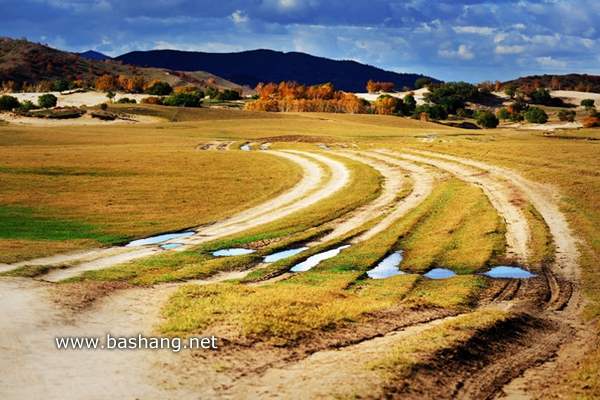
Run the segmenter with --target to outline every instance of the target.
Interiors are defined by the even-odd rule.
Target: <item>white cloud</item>
[[[557,60],[556,60],[551,57],[537,57],[536,60],[542,67],[547,68],[553,68],[562,69],[567,67],[567,63]]]
[[[527,49],[527,47],[523,45],[519,45],[507,46],[500,45],[495,47],[494,52],[496,54],[502,55],[509,54],[519,54],[525,52]]]
[[[492,35],[496,30],[496,29],[489,27],[467,26],[459,26],[452,28],[456,33],[465,33],[483,35]]]
[[[456,51],[452,50],[439,50],[438,53],[439,56],[447,58],[456,58],[466,60],[471,60],[475,58],[475,54],[471,50],[470,46],[468,46],[461,44]]]
[[[236,24],[243,24],[247,22],[248,21],[248,17],[245,15],[243,11],[239,10],[236,10],[231,16],[231,17]]]

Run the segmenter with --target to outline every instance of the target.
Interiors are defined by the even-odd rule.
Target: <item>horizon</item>
[[[421,74],[445,81],[462,81],[477,83],[488,80],[506,81],[532,75],[600,74],[600,33],[594,24],[600,17],[600,4],[591,0],[581,0],[575,5],[565,0],[509,0],[493,3],[484,0],[444,1],[429,5],[422,0],[356,1],[349,4],[344,1],[259,0],[223,2],[218,4],[180,0],[164,8],[164,2],[150,1],[140,7],[132,3],[112,0],[95,0],[86,4],[76,1],[41,3],[31,0],[16,3],[4,1],[3,12],[0,16],[0,35],[43,43],[57,49],[77,53],[93,50],[114,58],[132,51],[168,50],[227,53],[265,49],[287,53],[298,52],[329,59],[354,61],[392,72]]]

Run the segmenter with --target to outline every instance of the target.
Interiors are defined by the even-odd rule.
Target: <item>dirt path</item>
[[[159,285],[153,288],[118,290],[76,313],[54,302],[50,293],[56,285],[26,279],[0,278],[0,307],[3,311],[0,327],[2,361],[0,365],[0,398],[89,398],[94,396],[128,398],[329,398],[336,395],[350,397],[360,393],[378,397],[383,384],[382,377],[365,368],[365,364],[382,355],[400,339],[432,328],[447,320],[443,315],[411,323],[405,328],[355,344],[344,345],[333,351],[324,345],[301,354],[293,349],[226,347],[219,353],[175,353],[169,350],[57,350],[55,337],[104,337],[108,333],[122,337],[151,336],[156,322],[160,320],[159,307],[180,284]],[[484,367],[460,359],[430,360],[434,369],[416,371],[426,381],[432,397],[483,398],[497,393],[514,397],[531,397],[532,389],[542,394],[543,385],[561,378],[555,372],[567,370],[585,350],[589,331],[579,322],[582,299],[578,286],[577,242],[560,210],[552,188],[531,182],[506,169],[448,155],[411,150],[402,153],[344,152],[338,154],[376,167],[387,180],[381,196],[340,221],[331,235],[340,235],[367,221],[376,213],[390,212],[381,222],[356,240],[364,240],[384,230],[396,219],[417,205],[430,194],[434,179],[430,171],[419,164],[424,163],[453,173],[460,179],[481,186],[495,208],[507,221],[507,240],[514,259],[523,263],[527,260],[529,231],[519,205],[525,200],[534,205],[548,225],[556,243],[557,257],[553,264],[544,267],[545,275],[536,280],[499,282],[497,292],[485,306],[507,309],[527,299],[529,293],[541,287],[550,293],[541,306],[533,305],[516,329],[519,342],[499,341],[497,346],[483,347],[477,357],[486,358]],[[321,155],[304,152],[272,152],[302,165],[304,177],[296,187],[275,199],[212,225],[198,228],[199,234],[175,240],[187,247],[278,219],[333,195],[350,181],[350,173],[342,163]],[[45,279],[58,280],[87,268],[100,268],[157,248],[149,247],[130,251],[102,250],[32,261],[40,264],[84,261],[70,269],[52,272]],[[402,188],[404,170],[413,177],[413,192],[400,202],[395,204],[395,197]],[[235,272],[193,282],[201,284],[242,277],[244,273]]]

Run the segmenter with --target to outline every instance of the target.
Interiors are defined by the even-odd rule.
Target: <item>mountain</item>
[[[126,64],[164,68],[182,71],[190,71],[201,70],[210,72],[243,85],[254,87],[260,82],[271,82],[294,81],[304,85],[313,85],[331,82],[336,89],[351,92],[364,92],[368,80],[394,83],[397,89],[401,89],[406,86],[413,87],[416,80],[424,75],[392,72],[353,61],[338,61],[296,52],[285,53],[269,50],[255,50],[236,53],[211,53],[168,50],[154,50],[152,51],[135,51],[114,58]],[[439,80],[428,77],[435,82]]]
[[[113,58],[96,51],[90,50],[79,54],[83,57],[94,60],[109,60]]]
[[[14,39],[2,37],[0,41],[0,87],[10,90],[20,90],[25,87],[29,90],[37,89],[49,90],[47,84],[62,79],[69,81],[78,81],[83,85],[88,85],[100,76],[108,74],[130,78],[136,75],[141,75],[149,82],[157,79],[168,83],[172,86],[181,86],[194,85],[202,88],[209,87],[220,89],[234,89],[241,85],[224,79],[214,74],[202,71],[196,71],[187,73],[159,68],[140,68],[130,65],[125,65],[121,62],[102,55],[101,61],[76,54],[58,50],[42,44],[30,42],[23,39]],[[246,94],[254,94],[252,90],[245,90]]]

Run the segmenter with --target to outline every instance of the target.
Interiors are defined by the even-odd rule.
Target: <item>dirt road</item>
[[[1,278],[0,283],[0,307],[3,311],[0,327],[2,359],[0,366],[0,397],[5,398],[220,398],[272,397],[285,398],[329,398],[334,395],[380,397],[383,379],[363,366],[405,336],[428,330],[451,318],[444,312],[428,314],[421,310],[406,311],[404,319],[353,335],[359,339],[336,345],[336,350],[324,342],[305,349],[281,348],[260,345],[250,348],[224,343],[218,351],[206,350],[179,352],[168,350],[58,350],[55,337],[105,337],[108,332],[121,337],[152,336],[159,317],[160,306],[178,284],[161,285],[151,288],[112,288],[109,295],[90,300],[87,296],[103,286],[76,286],[70,303],[54,292],[61,287],[52,283],[16,278]],[[536,280],[499,283],[497,289],[481,307],[512,309],[524,318],[515,318],[489,346],[473,350],[475,356],[485,360],[485,368],[463,359],[428,360],[415,376],[427,385],[427,395],[440,398],[486,398],[491,396],[534,397],[554,378],[552,369],[567,370],[585,350],[591,331],[581,324],[580,314],[583,300],[579,290],[577,241],[557,205],[556,192],[551,188],[526,180],[514,172],[488,164],[437,153],[409,150],[400,152],[339,152],[341,156],[365,163],[379,170],[385,179],[383,192],[377,199],[340,219],[328,238],[339,237],[378,213],[388,213],[380,223],[354,240],[364,240],[383,231],[394,221],[428,196],[435,180],[435,168],[481,188],[507,224],[508,252],[516,262],[526,264],[530,233],[520,205],[524,200],[534,205],[547,223],[556,244],[556,261],[543,267],[542,275]],[[304,177],[296,187],[277,198],[225,220],[198,229],[199,234],[176,240],[187,247],[276,220],[335,194],[352,178],[344,164],[319,152],[271,152],[302,165]],[[74,267],[47,275],[44,279],[55,281],[77,274],[86,269],[102,268],[132,257],[144,256],[158,250],[150,247],[131,250],[111,249],[32,261],[39,264],[69,261]],[[394,201],[409,178],[414,188],[401,202]],[[208,283],[233,278],[222,274],[196,284]],[[538,303],[530,303],[534,292],[543,299]],[[509,334],[514,331],[522,332],[517,340]]]

